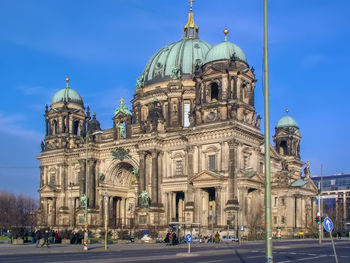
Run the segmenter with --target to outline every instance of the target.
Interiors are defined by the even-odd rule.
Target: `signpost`
[[[329,232],[331,239],[332,244],[335,258],[336,263],[338,263],[337,255],[336,252],[333,239],[332,235],[333,227],[333,223],[331,219],[327,217],[324,220],[323,224],[324,228],[327,232]]]
[[[187,234],[186,237],[186,241],[188,244],[188,252],[190,255],[190,244],[192,240],[191,234]]]

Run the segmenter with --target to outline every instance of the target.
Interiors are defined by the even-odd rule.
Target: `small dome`
[[[142,73],[144,84],[149,84],[163,81],[171,79],[175,72],[181,75],[182,78],[193,75],[196,67],[196,65],[200,66],[204,64],[205,57],[207,53],[212,46],[208,43],[204,41],[197,39],[185,38],[179,41],[168,45],[156,52],[149,61],[146,66],[143,75]]]
[[[78,92],[74,90],[69,87],[65,87],[67,88],[64,88],[55,93],[52,99],[51,104],[53,104],[63,102],[68,102],[77,104],[83,107],[84,107],[83,99],[82,98]]]
[[[216,45],[211,49],[209,51],[206,56],[205,63],[205,64],[211,62],[219,60],[226,60],[231,59],[232,56],[235,55],[236,59],[243,61],[247,63],[246,57],[244,53],[241,48],[234,44],[228,41],[224,41]]]
[[[299,127],[297,123],[293,118],[288,115],[287,115],[283,117],[278,121],[276,128],[289,127],[295,127],[299,129]]]

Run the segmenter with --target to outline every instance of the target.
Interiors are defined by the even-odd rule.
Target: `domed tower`
[[[260,117],[255,118],[254,97],[255,80],[254,69],[250,69],[245,55],[241,48],[227,40],[227,36],[229,32],[226,28],[224,31],[225,36],[225,40],[210,49],[206,56],[204,64],[197,72],[196,79],[196,105],[192,115],[195,125],[217,121],[229,120],[231,119],[240,121],[251,126],[259,128],[260,122]]]
[[[50,107],[46,106],[45,116],[46,122],[46,129],[45,144],[42,142],[42,150],[50,150],[64,148],[75,148],[80,142],[81,136],[85,136],[86,130],[86,121],[90,118],[89,108],[87,114],[83,111],[85,110],[82,98],[78,92],[68,86],[70,79],[66,77],[66,87],[55,93],[52,99]]]
[[[275,128],[275,135],[273,136],[275,149],[280,155],[285,156],[292,156],[300,160],[300,144],[301,136],[297,122],[290,116],[288,114],[288,108],[286,111],[286,116],[282,117],[278,122]]]
[[[158,101],[158,106],[162,109],[162,113],[164,118],[164,129],[167,131],[173,131],[185,128],[190,125],[189,118],[189,112],[194,107],[195,99],[195,84],[193,80],[197,69],[203,65],[207,52],[213,47],[208,43],[199,39],[199,27],[195,25],[191,2],[190,10],[187,22],[183,29],[182,39],[166,46],[155,53],[148,62],[142,74],[137,80],[136,91],[132,102],[133,106],[133,134],[141,133],[145,133],[148,129],[149,124],[147,122],[150,111],[154,106],[153,98],[156,97]]]

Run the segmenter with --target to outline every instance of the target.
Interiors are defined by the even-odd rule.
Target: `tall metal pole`
[[[321,197],[320,202],[320,211],[321,221],[321,225],[323,224],[322,219],[324,217],[323,212],[323,200]],[[321,164],[321,184],[320,189],[321,195],[323,191],[323,164]],[[321,241],[323,238],[323,230],[321,226],[322,231],[321,232]],[[322,198],[322,194],[321,196]]]
[[[318,186],[319,190],[318,199],[318,209],[317,216],[321,217],[321,184],[319,181]],[[319,243],[321,246],[322,242],[322,222],[318,225],[319,235]]]
[[[271,210],[271,185],[270,162],[270,131],[269,124],[270,126],[269,117],[269,89],[268,66],[268,36],[267,13],[267,0],[264,0],[264,125],[265,147],[265,223],[266,241],[265,239],[266,247],[266,262],[273,262],[272,251],[272,244],[271,223],[272,219]]]

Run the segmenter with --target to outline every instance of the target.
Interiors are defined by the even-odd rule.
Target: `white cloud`
[[[0,112],[0,132],[13,136],[17,136],[23,139],[39,142],[43,137],[43,134],[40,133],[34,130],[31,130],[24,127],[23,122],[25,120],[25,116],[23,115],[18,114],[12,115],[6,115]]]

